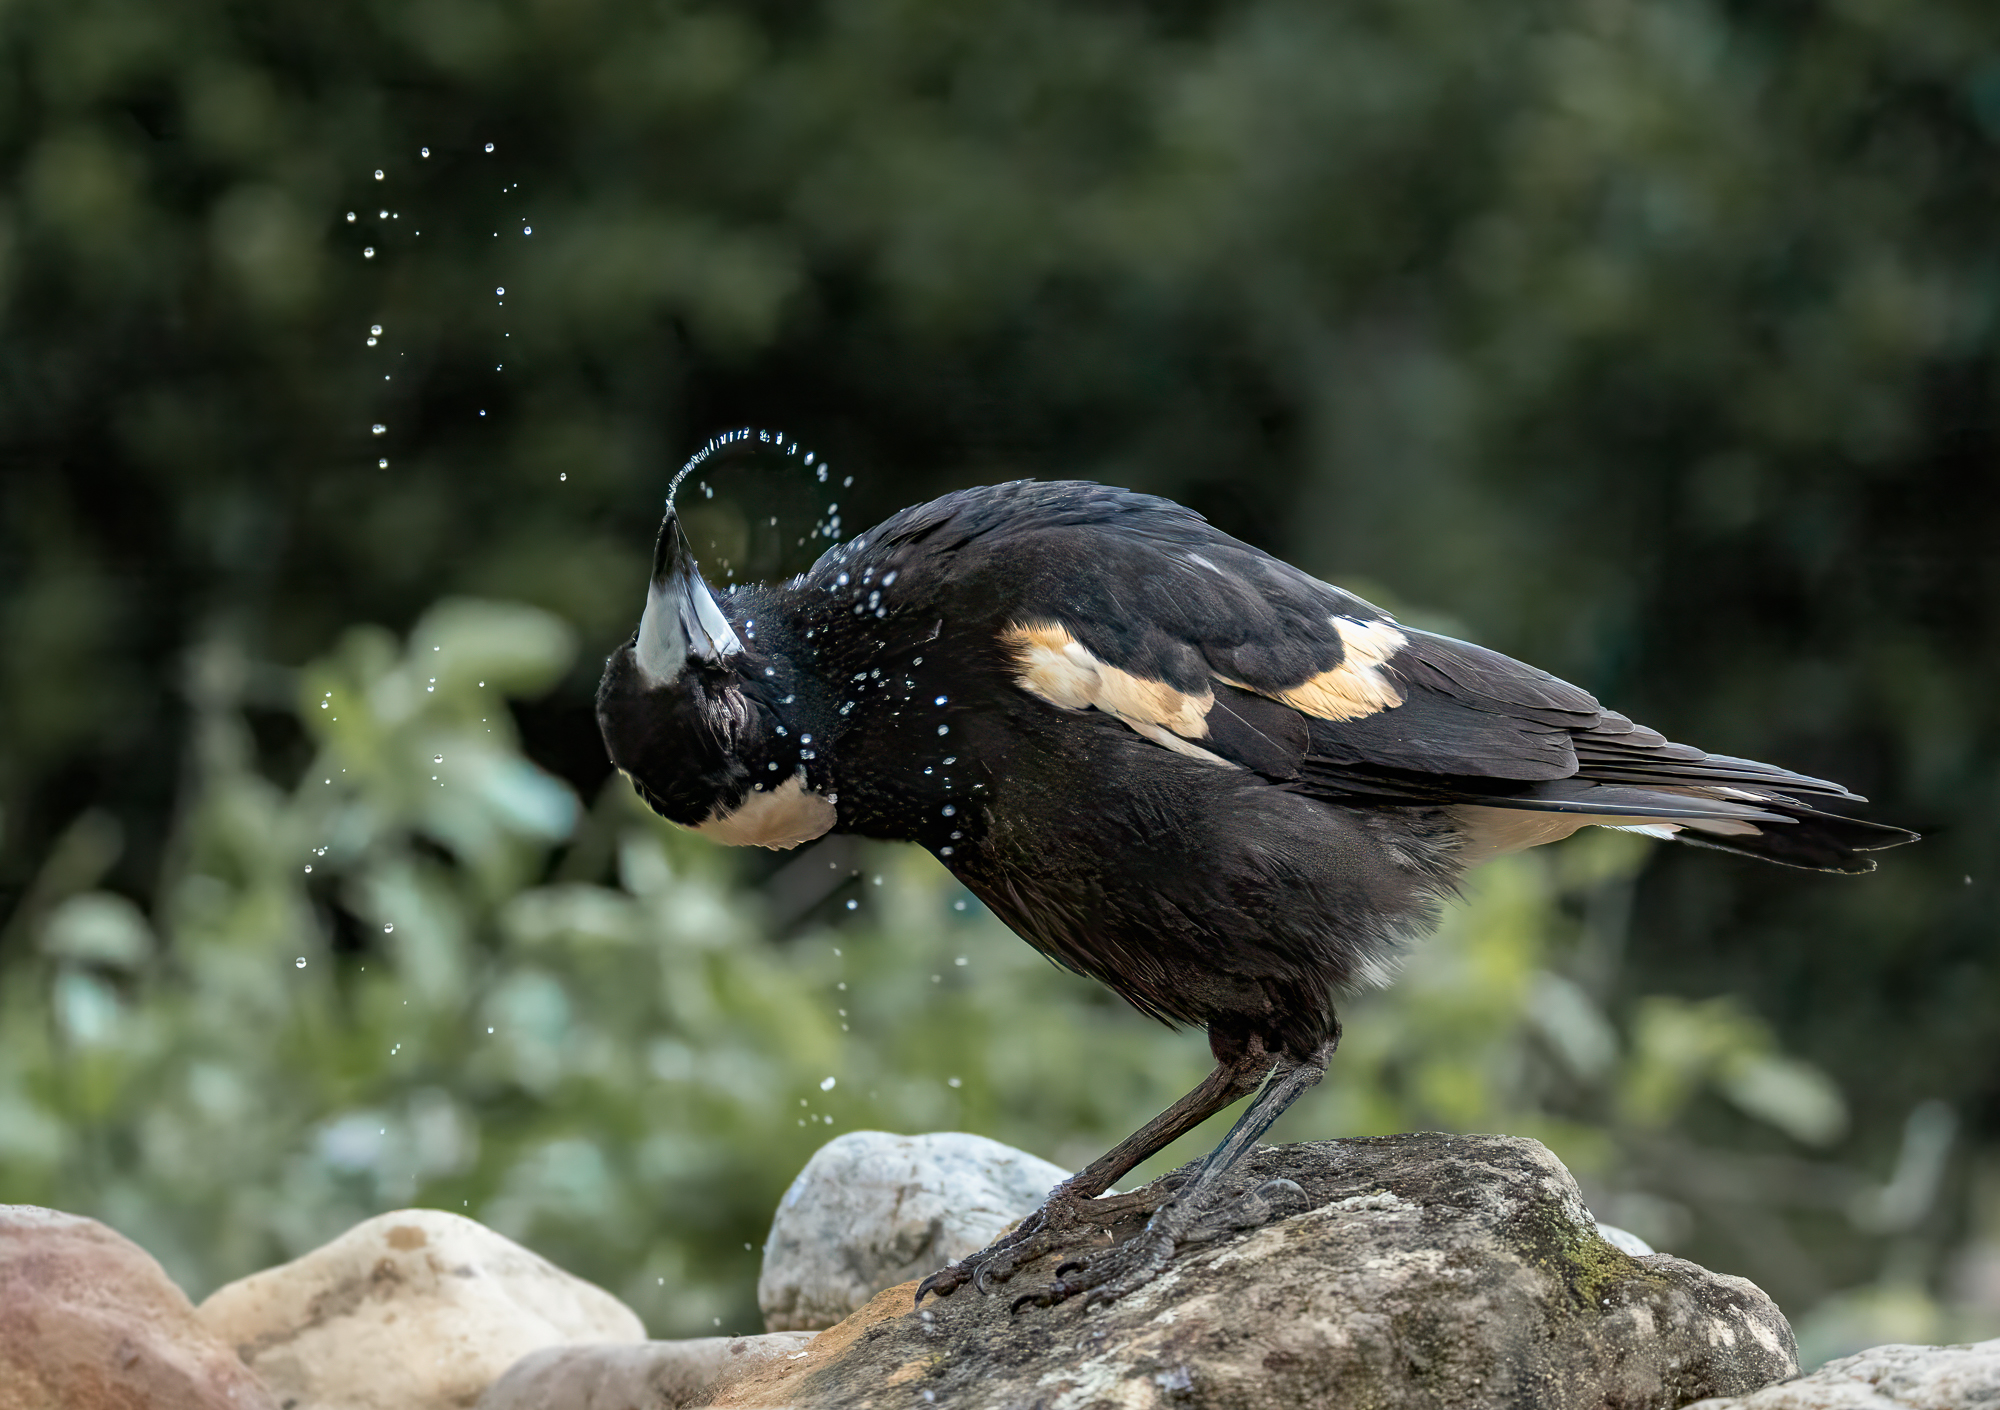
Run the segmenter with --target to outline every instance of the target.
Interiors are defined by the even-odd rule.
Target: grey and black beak
[[[721,665],[744,650],[741,642],[727,621],[718,602],[702,578],[678,519],[670,508],[662,524],[655,551],[652,576],[634,651],[640,671],[657,685],[679,679],[690,657],[708,665]]]

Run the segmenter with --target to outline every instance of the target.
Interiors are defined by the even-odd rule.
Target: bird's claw
[[[1088,1258],[1068,1258],[1055,1269],[1054,1280],[1043,1290],[1016,1298],[1010,1311],[1017,1312],[1024,1306],[1050,1307],[1078,1297],[1084,1310],[1116,1301],[1153,1281],[1165,1270],[1181,1246],[1209,1242],[1227,1233],[1261,1226],[1312,1207],[1312,1201],[1300,1185],[1279,1177],[1211,1210],[1165,1205],[1140,1234]]]
[[[1042,1207],[988,1248],[930,1274],[919,1283],[913,1305],[920,1306],[926,1294],[943,1298],[969,1283],[982,1295],[992,1294],[992,1284],[1009,1281],[1019,1269],[1046,1254],[1063,1249],[1079,1237],[1107,1238],[1107,1228],[1123,1219],[1151,1213],[1165,1195],[1151,1190],[1097,1198],[1069,1194],[1060,1185]],[[1028,1297],[1042,1306],[1054,1305],[1040,1293]],[[1070,1262],[1065,1268],[1081,1268],[1081,1262]],[[1058,1293],[1052,1301],[1059,1302],[1067,1293]]]

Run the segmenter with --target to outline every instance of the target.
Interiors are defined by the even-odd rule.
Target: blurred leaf
[[[68,898],[54,908],[41,927],[41,947],[45,953],[60,959],[134,970],[150,957],[155,946],[151,930],[137,906],[124,897],[101,892],[90,892]]]

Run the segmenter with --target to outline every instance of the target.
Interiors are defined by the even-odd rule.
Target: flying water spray
[[[746,426],[715,434],[685,461],[669,484],[665,508],[676,516],[689,546],[716,588],[726,591],[740,583],[786,577],[805,571],[826,550],[843,540],[841,501],[855,477],[838,470],[822,456],[781,431]]]

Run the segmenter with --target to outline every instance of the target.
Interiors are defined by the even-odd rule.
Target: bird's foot
[[[970,1282],[981,1295],[989,1291],[988,1283],[1008,1281],[1021,1267],[1043,1255],[1072,1247],[1080,1241],[1108,1242],[1110,1228],[1119,1222],[1144,1218],[1159,1209],[1169,1196],[1153,1187],[1130,1193],[1093,1197],[1077,1194],[1068,1181],[1053,1190],[1043,1206],[990,1246],[929,1275],[918,1286],[914,1302],[919,1305],[928,1293],[943,1298]]]
[[[1233,1231],[1257,1227],[1312,1208],[1311,1199],[1297,1183],[1280,1177],[1266,1182],[1239,1197],[1204,1211],[1198,1201],[1175,1198],[1160,1207],[1141,1233],[1087,1259],[1072,1259],[1058,1266],[1054,1279],[1045,1289],[1016,1298],[1011,1310],[1016,1313],[1024,1306],[1049,1307],[1081,1295],[1084,1307],[1113,1302],[1153,1281],[1167,1267],[1179,1247],[1209,1242]]]

